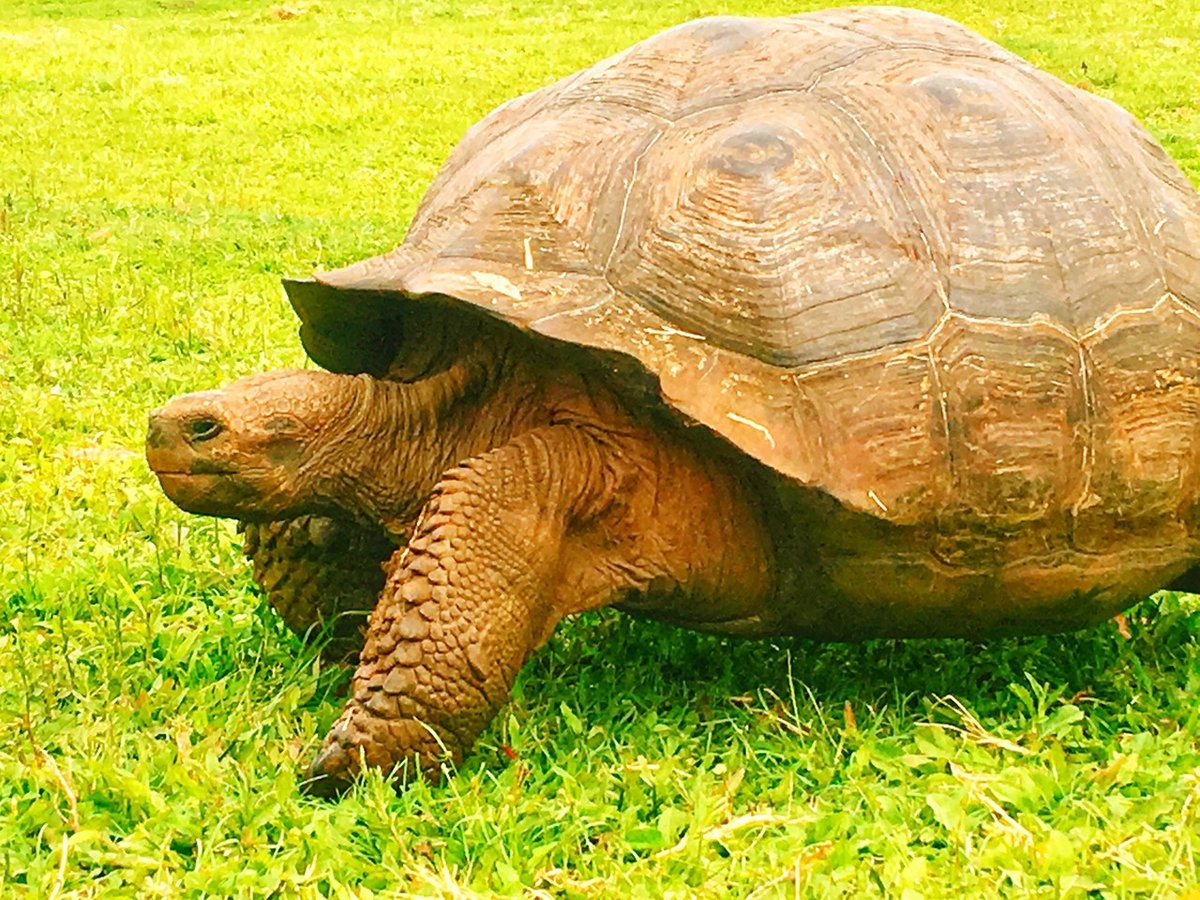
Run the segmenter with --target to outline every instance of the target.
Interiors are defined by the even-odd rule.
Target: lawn
[[[300,796],[297,774],[338,712],[348,676],[286,631],[252,585],[232,524],[184,516],[161,496],[140,455],[147,411],[172,394],[303,359],[278,278],[350,261],[396,244],[424,188],[465,128],[503,99],[540,86],[673,23],[712,12],[785,13],[815,6],[810,0],[755,2],[294,0],[285,7],[237,0],[0,0],[0,631],[0,896],[323,896],[523,894],[547,897],[946,895],[1200,897],[1200,600],[1164,592],[1131,611],[1126,635],[1114,623],[1067,636],[987,642],[874,642],[857,646],[723,640],[602,613],[567,623],[521,674],[513,698],[452,780],[437,788],[418,784],[399,794],[374,775],[336,804]],[[1087,0],[947,0],[927,4],[1136,113],[1196,182],[1200,180],[1200,6],[1181,0],[1142,4]]]

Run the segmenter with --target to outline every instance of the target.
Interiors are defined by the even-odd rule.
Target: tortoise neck
[[[410,523],[433,492],[442,475],[454,465],[506,442],[523,427],[537,403],[530,403],[529,391],[513,390],[519,379],[503,357],[474,358],[469,354],[435,374],[410,382],[379,379],[364,375],[352,376],[346,416],[338,438],[340,464],[334,482],[323,492],[361,518],[389,526]]]

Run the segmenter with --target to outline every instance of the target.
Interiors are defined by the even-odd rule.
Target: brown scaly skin
[[[385,583],[384,565],[398,545],[381,528],[345,518],[307,515],[291,519],[260,523],[244,523],[244,552],[253,564],[253,575],[270,603],[290,629],[306,641],[321,635],[328,636],[321,653],[329,661],[355,661],[362,648],[368,617]]]
[[[733,453],[624,410],[601,380],[497,340],[410,384],[304,370],[251,377],[219,391],[177,397],[152,416],[146,454],[169,497],[186,510],[262,522],[313,514],[380,523],[398,540],[416,510],[421,510],[412,538],[389,561],[386,582],[373,613],[347,705],[311,768],[310,792],[328,794],[343,788],[364,764],[387,770],[408,761],[435,778],[445,758],[459,761],[505,699],[522,664],[567,614],[615,603],[700,627],[771,632],[774,556],[753,478]]]

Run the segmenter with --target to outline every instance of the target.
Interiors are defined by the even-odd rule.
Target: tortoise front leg
[[[542,428],[447,472],[428,502],[408,547],[394,556],[386,584],[371,619],[349,703],[327,737],[310,771],[309,793],[336,794],[365,764],[387,770],[401,762],[416,759],[424,772],[436,778],[444,758],[459,761],[508,696],[516,674],[532,652],[547,639],[561,616],[588,604],[587,597],[571,598],[569,606],[557,598],[565,534],[583,516],[594,516],[612,495],[612,470],[601,463],[604,449],[581,429],[565,425]],[[597,590],[592,599],[608,598],[611,590]]]
[[[266,594],[269,602],[292,631],[308,641],[328,625],[331,639],[321,652],[328,660],[341,661],[358,656],[363,644],[363,631],[385,581],[383,566],[396,548],[397,540],[380,527],[373,527],[350,520],[307,515],[296,518],[259,523],[244,523],[244,552],[253,564],[254,578]]]

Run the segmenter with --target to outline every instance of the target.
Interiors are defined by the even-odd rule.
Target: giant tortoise
[[[752,636],[795,634],[820,639],[1051,632],[1099,623],[1200,563],[1200,198],[1139,123],[1110,101],[1069,86],[953,22],[921,11],[861,7],[772,19],[717,17],[682,24],[556,83],[502,105],[468,132],[430,186],[401,246],[385,255],[285,284],[316,370],[272,372],[173,400],[152,415],[147,456],[169,498],[187,511],[246,520],[260,578],[296,628],[374,602],[349,701],[311,768],[313,791],[337,790],[362,768],[415,760],[429,773],[462,756],[504,701],[520,667],[565,616],[607,605],[703,631]]]

